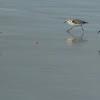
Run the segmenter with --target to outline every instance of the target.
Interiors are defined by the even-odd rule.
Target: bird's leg
[[[84,32],[81,36],[81,40],[82,38],[82,37],[84,34]]]
[[[73,27],[70,28],[70,29],[65,32],[69,32]]]
[[[84,32],[84,30],[82,26],[81,24],[81,28]]]
[[[69,34],[73,37],[75,36],[73,35],[68,31],[68,35]]]

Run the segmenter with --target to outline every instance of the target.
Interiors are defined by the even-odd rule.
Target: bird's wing
[[[76,24],[84,24],[88,22],[86,22],[81,20],[75,19],[71,21]]]

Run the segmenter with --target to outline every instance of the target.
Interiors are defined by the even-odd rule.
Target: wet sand
[[[3,100],[67,100],[65,99],[72,100],[92,100],[100,98],[100,78],[99,80],[100,72],[100,56],[98,52],[100,49],[100,35],[96,33],[100,30],[100,15],[99,11],[100,7],[98,1],[98,0],[94,1],[84,0],[85,1],[75,0],[62,0],[64,1],[56,0],[52,1],[52,0],[45,1],[45,0],[15,0],[16,1],[11,0],[7,1],[8,0],[0,0],[0,33],[0,49],[0,99]],[[65,31],[71,27],[67,24],[63,24],[66,18],[76,18],[84,20],[90,23],[83,26],[85,32],[82,40],[77,40],[71,41],[72,37]],[[77,37],[81,36],[82,32],[81,27],[77,27],[72,29],[70,33]],[[70,42],[66,41],[70,39]],[[34,43],[37,41],[39,43]]]

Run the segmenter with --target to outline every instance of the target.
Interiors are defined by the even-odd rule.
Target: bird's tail
[[[88,22],[83,21],[85,22],[82,23],[87,24]]]

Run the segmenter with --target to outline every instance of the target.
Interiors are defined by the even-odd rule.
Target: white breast
[[[82,24],[76,24],[71,21],[68,21],[68,24],[74,27],[80,26]]]

